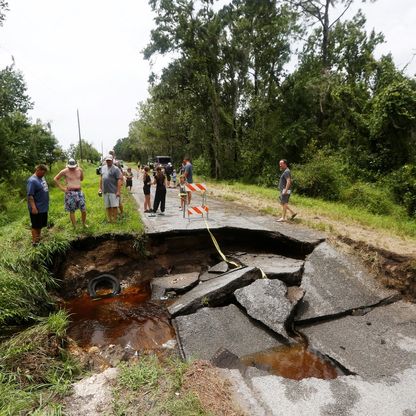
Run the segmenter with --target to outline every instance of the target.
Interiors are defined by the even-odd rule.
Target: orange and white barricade
[[[188,207],[187,210],[188,220],[190,220],[190,215],[195,214],[201,215],[203,216],[205,212],[208,219],[208,213],[209,209],[208,206],[204,205],[205,206],[200,206]]]
[[[195,214],[204,215],[205,213],[208,219],[208,212],[209,210],[206,204],[206,191],[207,189],[205,183],[194,183],[188,184],[188,182],[185,186],[186,192],[200,192],[202,197],[202,201],[200,206],[185,206],[187,213],[189,221],[190,219],[190,215]],[[183,215],[185,218],[185,208]]]

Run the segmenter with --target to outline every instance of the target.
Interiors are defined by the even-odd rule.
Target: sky
[[[39,119],[44,123],[50,123],[54,134],[64,149],[78,142],[77,110],[79,110],[81,137],[106,153],[115,146],[116,140],[128,136],[129,123],[136,117],[138,103],[148,98],[148,78],[152,70],[158,73],[168,60],[162,57],[155,58],[152,63],[143,59],[141,52],[150,40],[150,31],[154,27],[153,16],[147,0],[8,0],[10,10],[6,14],[6,20],[0,30],[0,68],[10,65],[13,57],[16,68],[22,71],[34,108],[29,114],[33,121]],[[398,68],[402,69],[408,64],[405,72],[413,77],[416,72],[416,45],[416,0],[378,0],[374,3],[362,4],[356,0],[349,17],[358,7],[362,8],[367,19],[367,28],[384,33],[386,42],[377,49],[376,56],[391,52]]]

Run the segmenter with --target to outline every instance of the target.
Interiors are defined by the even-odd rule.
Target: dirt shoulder
[[[330,241],[347,251],[352,251],[362,259],[371,268],[386,287],[398,289],[407,300],[416,301],[416,243],[415,239],[401,237],[382,230],[373,229],[350,221],[335,220],[322,214],[318,216],[311,210],[291,205],[298,215],[292,223],[318,229],[324,232]],[[265,200],[243,192],[231,192],[223,187],[210,184],[210,197],[232,200],[236,204],[279,217],[282,211],[277,203],[273,204]]]

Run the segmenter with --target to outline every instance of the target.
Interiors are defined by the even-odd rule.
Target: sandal
[[[290,220],[293,220],[297,215],[297,213],[294,213],[290,218]]]
[[[286,220],[282,218],[280,218],[276,221],[279,222],[285,222]]]

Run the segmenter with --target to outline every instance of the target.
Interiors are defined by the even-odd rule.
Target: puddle
[[[149,300],[151,295],[149,285],[125,288],[120,295],[93,300],[86,292],[78,298],[67,300],[64,305],[71,315],[71,323],[68,330],[68,335],[75,340],[83,348],[88,348],[92,346],[105,346],[111,344],[119,345],[136,350],[153,349],[159,347],[171,339],[175,338],[175,332],[169,322],[168,314],[163,306]],[[104,295],[105,291],[99,293]]]
[[[271,374],[277,375],[288,379],[299,380],[307,378],[333,379],[341,375],[338,369],[327,360],[320,357],[311,351],[303,344],[291,344],[293,345],[284,346],[253,354],[242,357],[241,360],[246,366],[253,366],[269,372]]]

